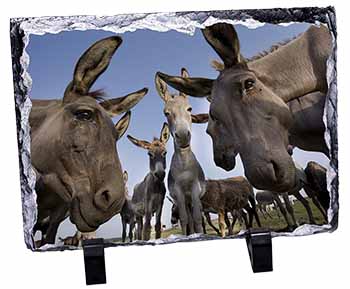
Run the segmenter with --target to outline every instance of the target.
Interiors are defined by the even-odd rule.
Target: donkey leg
[[[298,224],[295,217],[294,212],[294,210],[290,202],[289,198],[288,193],[284,193],[283,195],[282,193],[282,197],[284,201],[287,212],[288,212],[292,219],[294,224],[298,225]]]
[[[129,226],[129,241],[132,242],[133,240],[133,233],[135,225],[135,220],[131,220]]]
[[[228,212],[226,210],[225,213],[224,218],[226,226],[228,230],[228,234],[229,236],[233,235],[233,231],[231,227],[230,221],[228,216]]]
[[[195,232],[198,233],[203,233],[202,224],[201,226],[202,212],[202,204],[200,198],[202,194],[202,187],[200,183],[199,182],[195,184],[194,184],[192,188],[191,200],[192,202],[192,213],[194,225]]]
[[[151,231],[151,225],[152,213],[148,212],[147,212],[145,216],[144,226],[142,231],[143,237],[142,239],[148,241],[150,239]]]
[[[55,242],[57,231],[60,224],[67,216],[68,207],[65,205],[60,206],[62,207],[57,208],[55,212],[50,216],[48,230],[47,228],[47,233],[45,236],[41,245],[48,244],[54,244]]]
[[[280,210],[288,226],[288,229],[294,228],[295,226],[295,224],[292,224],[289,219],[287,215],[286,209],[284,207],[278,195],[277,195],[273,197],[275,198],[274,199],[278,206],[278,207]]]
[[[203,233],[206,234],[207,234],[205,222],[204,216],[202,214],[202,221]]]
[[[207,223],[208,223],[210,227],[212,227],[215,232],[220,236],[220,232],[218,228],[214,226],[214,225],[211,220],[210,213],[208,212],[204,212],[205,218],[206,216]]]
[[[186,203],[184,195],[180,192],[178,192],[176,197],[177,201],[178,208],[179,212],[179,216],[182,233],[182,235],[188,235],[187,229],[188,221],[188,216],[187,212]]]
[[[126,235],[126,224],[127,226],[126,221],[122,216],[122,242],[125,243]]]
[[[308,196],[311,197],[312,200],[315,205],[321,213],[323,216],[326,222],[328,222],[327,213],[322,206],[318,199],[316,194],[314,190],[309,187],[308,185],[304,185],[304,189]]]
[[[202,222],[202,206],[199,197],[194,196],[192,199],[192,214],[193,218],[194,228],[195,233],[203,233]]]
[[[142,240],[142,236],[143,224],[143,218],[142,216],[138,216],[137,219],[137,238],[138,240]]]
[[[192,216],[192,208],[190,203],[187,203],[186,205],[186,209],[188,221],[187,230],[187,235],[191,235],[195,233],[193,217]]]
[[[220,233],[221,237],[225,237],[225,213],[224,211],[220,211],[218,214],[219,218],[219,223]]]
[[[309,220],[310,224],[316,224],[315,220],[314,219],[312,211],[307,200],[301,195],[299,191],[295,191],[297,192],[293,192],[293,195],[302,203],[306,210],[309,217]]]
[[[248,229],[249,223],[248,222],[247,213],[242,210],[242,217],[244,221],[246,229]]]
[[[158,208],[156,212],[156,222],[155,226],[156,238],[157,239],[161,238],[161,217],[162,213],[163,201]]]

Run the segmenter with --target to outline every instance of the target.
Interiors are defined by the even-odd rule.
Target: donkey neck
[[[285,102],[292,100],[302,95],[315,91],[327,92],[326,67],[326,63],[331,51],[331,37],[326,27],[322,27],[311,26],[307,31],[298,37],[261,58],[252,61],[248,63],[248,67],[255,72],[260,80]]]
[[[193,159],[193,153],[191,149],[191,145],[187,146],[189,147],[183,148],[179,147],[174,140],[174,153],[176,157],[183,161],[188,161],[192,159]]]

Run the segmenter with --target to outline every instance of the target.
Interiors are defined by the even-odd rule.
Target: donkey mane
[[[291,38],[284,40],[272,45],[269,49],[264,50],[253,56],[249,58],[244,58],[246,62],[250,62],[258,60],[274,52],[280,48],[286,45],[298,37],[299,37],[300,34],[297,35]],[[211,61],[211,65],[215,70],[220,71],[222,71],[224,68],[224,63],[218,60],[213,60]]]
[[[87,93],[87,95],[97,100],[98,101],[102,101],[106,100],[105,98],[106,94],[104,90],[105,89],[98,89]]]
[[[280,48],[286,45],[301,35],[299,34],[291,38],[284,40],[272,45],[269,49],[261,51],[256,55],[249,58],[245,58],[246,62],[249,62],[257,60],[266,56],[274,52]]]

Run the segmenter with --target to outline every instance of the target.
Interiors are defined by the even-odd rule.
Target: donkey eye
[[[186,110],[189,112],[192,112],[192,107],[190,107]]]
[[[253,88],[255,84],[255,81],[252,79],[249,79],[245,80],[244,84],[244,88],[247,90],[249,90]]]
[[[92,111],[84,109],[85,110],[79,110],[74,113],[75,117],[79,120],[84,121],[91,120],[92,116]]]
[[[171,114],[167,111],[164,111],[164,115],[167,117]]]
[[[163,158],[164,157],[168,154],[167,153],[166,151],[162,153]]]
[[[153,154],[149,152],[148,153],[148,154],[150,158],[154,158],[154,154]]]

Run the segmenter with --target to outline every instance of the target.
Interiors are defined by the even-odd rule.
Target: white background
[[[1,103],[0,123],[1,127],[0,156],[1,195],[0,208],[0,288],[22,288],[26,286],[33,288],[85,288],[85,281],[82,251],[45,253],[33,253],[24,246],[23,234],[15,118],[13,94],[9,28],[9,18],[24,16],[73,15],[95,14],[100,15],[112,15],[121,13],[182,11],[257,8],[317,6],[335,5],[337,14],[338,36],[339,142],[340,189],[340,212],[339,229],[331,234],[326,233],[308,237],[280,238],[273,239],[274,273],[252,274],[244,240],[227,240],[177,244],[153,247],[125,247],[106,249],[107,285],[100,285],[106,288],[180,288],[213,288],[238,288],[242,285],[246,288],[327,288],[331,286],[335,288],[349,288],[348,281],[349,267],[350,179],[347,175],[347,163],[349,159],[349,140],[347,126],[350,120],[350,109],[347,66],[349,63],[349,34],[347,21],[350,17],[345,1],[304,1],[294,0],[284,4],[279,1],[245,1],[240,4],[235,1],[167,1],[162,0],[132,1],[28,1],[2,1],[0,24]]]

